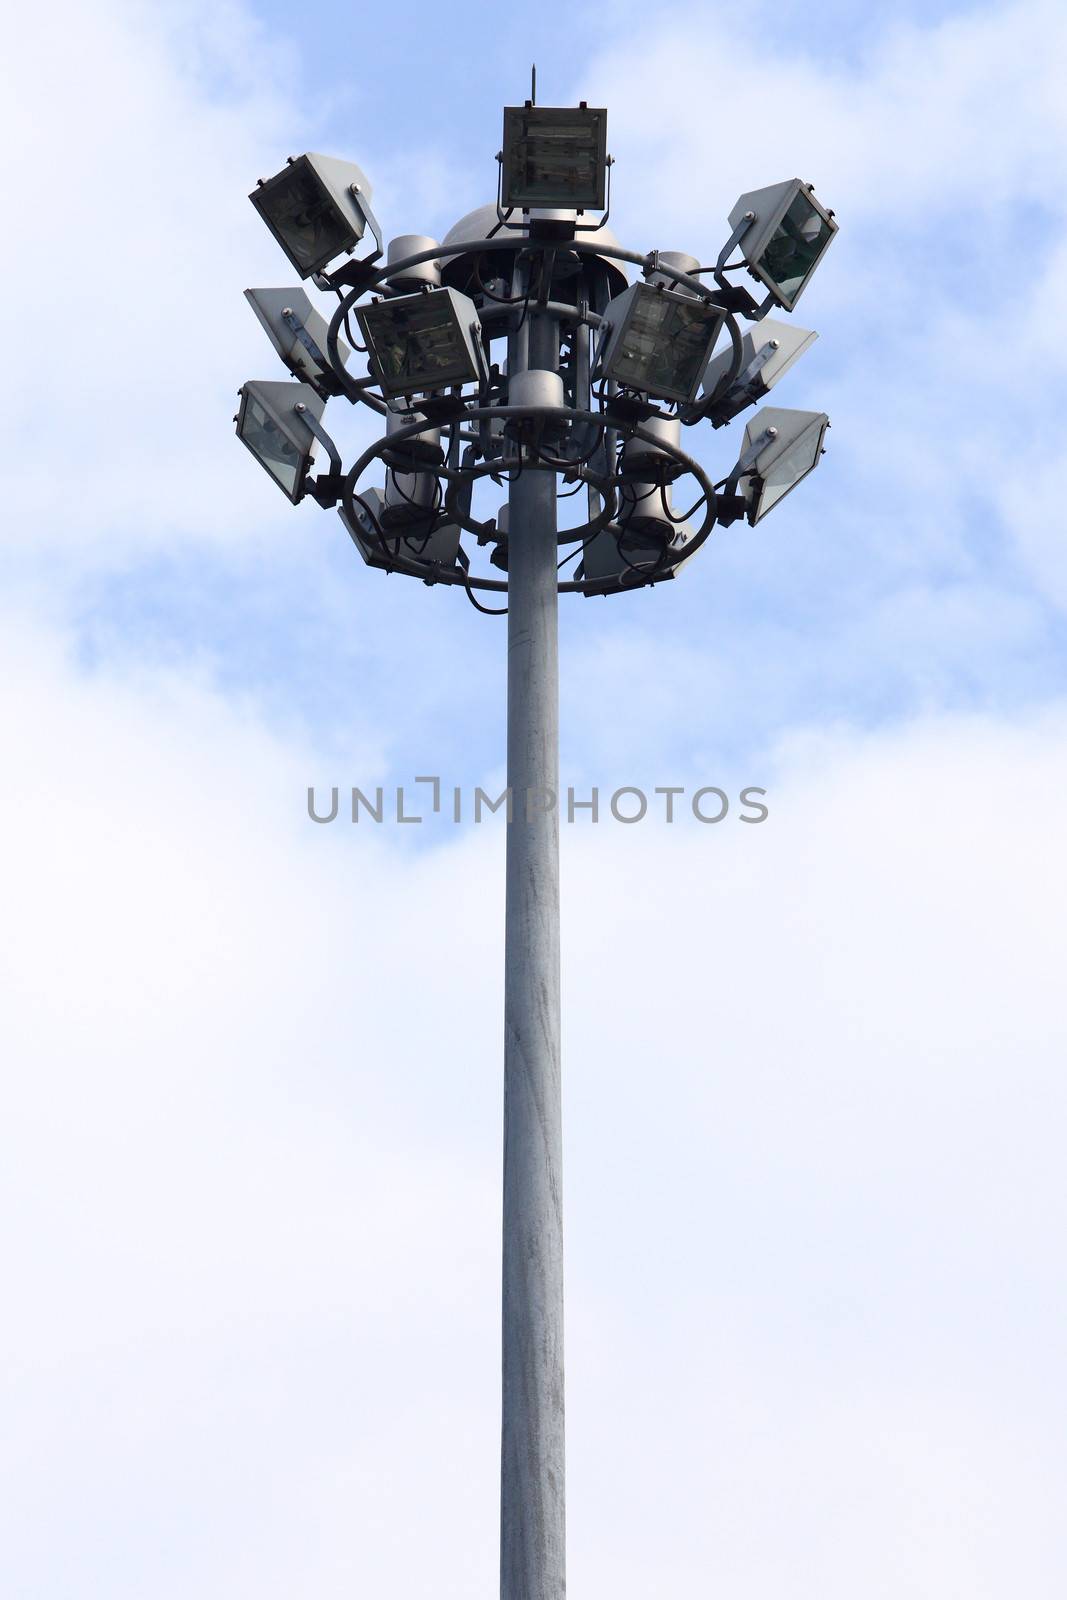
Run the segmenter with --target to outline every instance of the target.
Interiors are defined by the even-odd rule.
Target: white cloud
[[[567,666],[592,716],[579,743],[586,778],[634,752],[720,782],[724,728],[794,726],[749,778],[771,789],[768,824],[564,830],[571,1587],[839,1597],[1059,1596],[1067,1576],[1057,1522],[1065,1488],[1061,1159],[1065,1030],[1059,991],[1067,860],[1056,804],[1067,777],[1067,710],[951,716],[962,661],[1014,667],[1063,584],[1050,459],[1019,445],[1039,415],[1029,375],[1057,378],[1063,358],[1043,333],[1060,245],[1063,121],[1053,67],[1060,17],[1032,4],[886,33],[853,71],[764,53],[765,121],[725,154],[708,129],[745,127],[736,31],[672,9],[598,70],[617,133],[619,230],[665,245],[710,245],[740,185],[777,178],[784,148],[840,209],[844,231],[810,301],[851,329],[876,300],[886,331],[859,378],[857,346],[827,331],[783,402],[825,398],[836,416],[834,470],[793,501],[789,533],[724,539],[710,549],[722,594],[751,563],[765,587],[743,651],[684,628],[670,591],[653,629],[590,606]],[[67,121],[40,116],[39,83],[11,74],[6,145],[16,175],[63,183],[65,235],[33,265],[32,302],[43,321],[7,421],[21,453],[10,524],[37,613],[2,619],[0,680],[10,775],[0,799],[5,865],[2,1173],[5,1403],[0,1532],[13,1592],[47,1600],[409,1593],[466,1596],[495,1582],[502,834],[487,827],[423,849],[398,832],[308,822],[304,789],[378,773],[397,731],[376,725],[401,657],[433,666],[435,706],[463,693],[440,668],[457,638],[419,618],[401,638],[376,586],[364,604],[381,671],[354,689],[342,772],[336,731],[278,730],[254,694],[221,694],[208,655],[150,669],[132,628],[86,670],[69,610],[90,566],[133,567],[145,551],[215,542],[236,582],[294,537],[286,507],[231,439],[228,393],[271,360],[239,290],[279,265],[243,194],[268,161],[317,140],[284,54],[238,5],[19,12],[8,61],[50,60],[49,96]],[[1032,310],[975,307],[938,251],[938,218],[981,218],[980,264],[1013,260],[1016,191],[1047,228]],[[797,715],[865,674],[876,703],[895,651],[925,718],[874,736]],[[856,265],[888,214],[909,269],[926,254],[937,291],[898,274],[891,250],[871,280]],[[323,640],[357,630],[324,562],[309,581]],[[982,548],[986,512],[1011,525],[1040,594],[1007,577],[1008,556]],[[823,631],[815,597],[838,583],[847,615]],[[704,238],[680,239],[699,172]]]
[[[922,23],[887,21],[854,60],[820,52],[815,35],[806,50],[793,34],[782,38],[774,25],[775,6],[756,7],[749,23],[764,36],[758,51],[739,47],[732,19],[718,18],[700,6],[665,7],[638,49],[626,34],[605,49],[593,71],[595,94],[611,107],[614,146],[630,168],[657,161],[657,181],[629,199],[641,214],[683,216],[703,194],[733,204],[735,176],[742,166],[755,188],[793,172],[812,179],[849,228],[870,222],[895,242],[901,231],[924,235],[935,258],[946,206],[958,213],[964,206],[983,228],[1000,228],[1007,208],[1027,200],[1061,217],[1064,203],[1058,177],[1067,124],[1054,66],[1065,28],[1062,11],[1048,0],[1021,0],[1015,4]],[[626,195],[626,168],[620,166],[617,189]],[[676,159],[684,143],[689,160]]]
[[[277,524],[283,504],[275,493],[257,495],[230,421],[241,382],[248,376],[284,376],[241,294],[250,283],[286,282],[294,276],[245,198],[256,180],[280,166],[291,145],[316,132],[289,87],[286,56],[241,5],[187,0],[161,7],[127,4],[25,8],[9,23],[3,137],[24,217],[41,217],[41,193],[48,193],[48,231],[7,254],[4,297],[20,307],[19,384],[5,396],[4,423],[9,450],[8,537],[19,547],[63,549],[65,562],[79,573],[87,563],[122,565],[175,542],[240,543]],[[49,104],[62,107],[62,117],[40,115],[41,79],[21,69],[26,60],[47,61]]]
[[[302,813],[312,750],[287,745],[203,687],[83,677],[41,636],[24,630],[4,660],[14,778],[4,791],[4,836],[19,843],[7,875],[5,1189],[6,1370],[18,1381],[9,1406],[6,1558],[22,1593],[138,1593],[281,1596],[301,1582],[329,1597],[401,1576],[406,1593],[461,1593],[491,1582],[494,1564],[499,1117],[500,830],[470,830],[442,849],[412,853],[396,833],[313,826]],[[566,1041],[573,1581],[596,1569],[623,1595],[646,1593],[655,1571],[686,1588],[744,1578],[751,1593],[816,1595],[974,1593],[1054,1592],[1064,1576],[1052,1543],[1049,1483],[1063,1484],[1059,1342],[1065,1283],[1056,1250],[1064,1027],[1056,980],[1067,866],[1054,800],[1067,777],[1067,712],[1020,723],[944,718],[859,742],[846,730],[795,738],[769,778],[771,817],[763,827],[565,829]]]
[[[749,17],[750,30],[764,30],[758,50],[741,48],[732,24],[699,7],[670,8],[635,48],[626,30],[594,66],[591,93],[611,107],[617,224],[630,244],[691,249],[711,260],[726,235],[725,217],[740,191],[796,174],[813,181],[822,200],[836,208],[842,230],[796,314],[799,322],[820,327],[824,336],[776,392],[776,403],[828,409],[834,421],[828,463],[842,489],[815,508],[809,494],[789,506],[794,522],[846,515],[871,567],[904,560],[916,565],[944,553],[965,569],[977,519],[983,520],[1047,603],[1062,606],[1067,565],[1047,484],[1067,358],[1062,341],[1051,334],[1067,232],[1062,172],[1067,155],[1067,126],[1058,65],[1067,42],[1063,9],[1039,0],[962,14],[932,23],[888,22],[846,59],[779,33],[774,6]],[[717,440],[716,464],[729,455],[733,436]]]

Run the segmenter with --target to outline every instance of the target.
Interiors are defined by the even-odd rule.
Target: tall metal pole
[[[509,495],[507,775],[514,807],[507,839],[506,890],[502,1356],[501,1600],[565,1600],[564,1392],[558,812],[558,701],[556,487],[554,472],[527,468],[513,481]],[[558,330],[552,315],[533,312],[509,342],[509,372],[558,366]]]

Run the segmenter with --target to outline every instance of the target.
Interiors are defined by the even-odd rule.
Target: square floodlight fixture
[[[365,339],[371,368],[384,393],[390,397],[401,397],[485,380],[485,370],[478,313],[472,300],[451,287],[374,302],[355,311]]]
[[[742,353],[740,369],[729,388],[716,400],[713,411],[716,420],[726,421],[764,396],[793,365],[818,336],[816,332],[767,318],[756,324],[742,336]],[[703,394],[708,400],[731,369],[733,349],[722,352],[709,363],[703,379]]]
[[[339,388],[336,377],[330,368],[326,353],[328,326],[325,319],[313,306],[305,290],[298,288],[258,288],[245,290],[245,296],[266,332],[274,348],[294,377],[312,383],[321,393],[336,393]],[[340,338],[337,348],[343,366],[351,353]]]
[[[638,281],[608,303],[604,315],[596,363],[597,374],[641,392],[680,402],[692,401],[697,392],[727,313],[703,299]]]
[[[748,520],[753,526],[815,468],[823,452],[823,440],[830,421],[825,413],[764,407],[747,424],[741,458],[745,470],[738,483],[738,492],[746,499]]]
[[[371,186],[359,166],[320,154],[308,153],[290,161],[280,173],[259,185],[249,197],[300,276],[306,279],[324,268],[339,255],[351,252],[366,232]]]
[[[318,422],[323,414],[325,403],[310,384],[280,381],[249,381],[241,389],[241,404],[237,420],[237,435],[292,502],[297,504],[304,494],[306,474],[314,451],[315,436],[295,406],[302,405]]]
[[[638,525],[625,529],[615,525],[608,525],[586,545],[575,576],[593,586],[586,594],[627,593],[638,584],[640,577],[653,578],[657,583],[674,579],[689,559],[683,552],[692,539],[694,530],[689,523],[672,524],[667,538],[651,528],[643,529]]]
[[[528,106],[504,108],[502,202],[504,209],[566,208],[576,210],[604,210],[606,197],[607,152],[606,137],[607,111],[603,108],[590,108],[584,105],[574,108]]]
[[[752,272],[763,282],[779,306],[791,312],[838,229],[832,213],[815,200],[811,185],[793,179],[742,195],[729,215],[731,226],[738,227],[749,211],[756,216],[738,244]]]
[[[385,526],[382,519],[385,508],[385,498],[380,490],[368,487],[354,500],[355,520],[349,517],[343,505],[338,507],[338,513],[345,528],[364,561],[370,566],[388,570],[395,561],[406,561],[427,569],[432,565],[454,568],[462,564],[461,530],[456,524],[438,523],[432,516],[424,526],[406,529]]]

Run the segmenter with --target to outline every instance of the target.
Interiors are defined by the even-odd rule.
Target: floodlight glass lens
[[[527,206],[595,208],[603,203],[606,136],[601,112],[544,108],[531,108],[506,112],[504,188],[506,203]]]
[[[253,395],[249,395],[246,399],[241,431],[243,439],[288,495],[292,497],[303,463],[302,454]]]
[[[792,302],[814,267],[833,234],[833,227],[801,191],[797,193],[759,260],[758,267],[775,285],[781,297]]]
[[[467,349],[455,322],[450,299],[445,294],[420,296],[415,304],[405,305],[386,302],[365,308],[363,319],[385,382],[392,386],[431,389],[466,380],[471,376]]]
[[[820,455],[824,428],[822,422],[815,422],[769,466],[763,478],[759,515],[763,516],[816,466]]]
[[[560,126],[533,130],[520,140],[512,153],[511,188],[532,197],[550,199],[559,194],[569,196],[596,186],[596,150],[589,143],[585,129]]]
[[[703,369],[710,345],[721,321],[719,313],[710,313],[702,301],[683,299],[653,290],[637,296],[611,361],[611,375],[623,384],[645,391],[686,398],[692,393]]]
[[[259,208],[301,270],[308,273],[326,264],[354,242],[348,223],[341,217],[307,161],[299,160],[263,187],[256,198]]]

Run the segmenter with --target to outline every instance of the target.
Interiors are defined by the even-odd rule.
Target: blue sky
[[[9,256],[8,514],[0,551],[5,870],[0,1271],[8,1288],[0,1539],[12,1594],[118,1600],[492,1592],[495,1571],[502,866],[501,829],[313,827],[305,788],[402,782],[428,770],[465,786],[502,780],[504,628],[462,598],[363,568],[333,513],[288,506],[232,436],[237,385],[280,373],[241,291],[288,275],[245,195],[291,153],[316,148],[362,164],[387,232],[440,232],[492,192],[503,102],[522,98],[536,57],[540,99],[608,105],[617,230],[630,247],[716,251],[739,192],[798,174],[836,209],[842,230],[795,318],[821,335],[776,391],[776,403],[828,411],[834,423],[822,468],[759,527],[722,530],[678,582],[616,602],[563,600],[563,766],[575,784],[764,784],[772,811],[765,827],[563,829],[571,1592],[728,1592],[751,1599],[1060,1599],[1067,1574],[1059,1522],[1065,1488],[1062,913],[1067,567],[1060,502],[1065,365],[1057,300],[1067,264],[1062,10],[1040,0],[999,7],[746,6],[573,6],[558,42],[532,41],[525,14],[360,7],[109,0],[89,12],[66,1],[13,22],[4,138],[24,215],[40,216],[40,184],[59,197],[40,257]],[[723,475],[740,425],[698,446]],[[329,410],[350,458],[367,430]]]
[[[1060,236],[1055,196],[1036,173],[1015,194],[1010,176],[986,175],[959,124],[936,172],[905,151],[875,202],[853,153],[839,149],[851,112],[887,164],[878,93],[925,95],[921,82],[909,87],[898,57],[923,50],[951,61],[956,31],[981,13],[895,11],[858,25],[827,9],[813,34],[806,8],[755,14],[776,91],[748,137],[720,144],[710,103],[725,96],[732,130],[749,115],[744,74],[697,61],[683,95],[674,91],[688,29],[711,38],[722,25],[713,11],[673,11],[665,45],[641,90],[612,108],[618,228],[628,245],[716,249],[736,193],[802,167],[842,216],[842,234],[801,308],[822,335],[776,399],[833,413],[827,467],[760,530],[724,529],[684,582],[622,606],[568,601],[563,612],[565,760],[583,768],[597,729],[613,728],[613,767],[649,753],[690,766],[713,744],[717,760],[750,775],[785,729],[810,717],[877,726],[930,706],[1007,708],[1043,699],[1063,668],[1063,612],[1010,525],[1022,500],[1025,462],[1049,416],[1047,386],[1034,387],[1016,364],[1005,288],[1049,270]],[[387,736],[389,776],[402,777],[413,761],[457,768],[468,782],[494,766],[501,741],[501,626],[476,617],[451,594],[428,594],[357,568],[333,516],[307,506],[293,517],[217,438],[218,470],[269,532],[271,560],[235,566],[226,541],[211,560],[181,530],[129,562],[94,573],[73,602],[86,662],[132,653],[166,663],[193,653],[224,689],[254,695],[270,716],[296,719],[329,750],[366,682]],[[367,17],[326,12],[289,35],[286,15],[235,13],[263,60],[264,81],[294,97],[290,116],[256,148],[256,173],[274,168],[291,147],[320,147],[356,157],[371,175],[387,230],[439,230],[491,193],[502,100],[526,92],[526,27],[513,20],[497,30],[417,8],[395,35]],[[632,68],[631,34],[652,40],[645,8],[621,9],[606,37],[595,13],[578,7],[569,20],[570,44],[539,47],[542,95],[603,94]],[[272,368],[258,329],[204,260],[200,287],[255,373]],[[641,688],[603,668],[614,652],[641,653],[640,677],[655,676],[657,656],[686,695],[688,715],[663,718]],[[205,51],[187,85],[195,100],[227,106],[235,88],[194,17],[176,37]],[[795,119],[787,97],[798,61],[813,114],[786,155]],[[722,471],[740,425],[700,439],[693,446]],[[323,627],[323,592],[350,617],[348,628]],[[265,240],[255,257],[261,275],[285,270]],[[182,498],[186,524],[202,511],[195,491]],[[199,254],[203,240],[179,234],[181,250]],[[427,682],[426,657],[449,664]],[[326,62],[351,57],[354,67],[331,73]],[[228,226],[251,231],[236,205]]]

